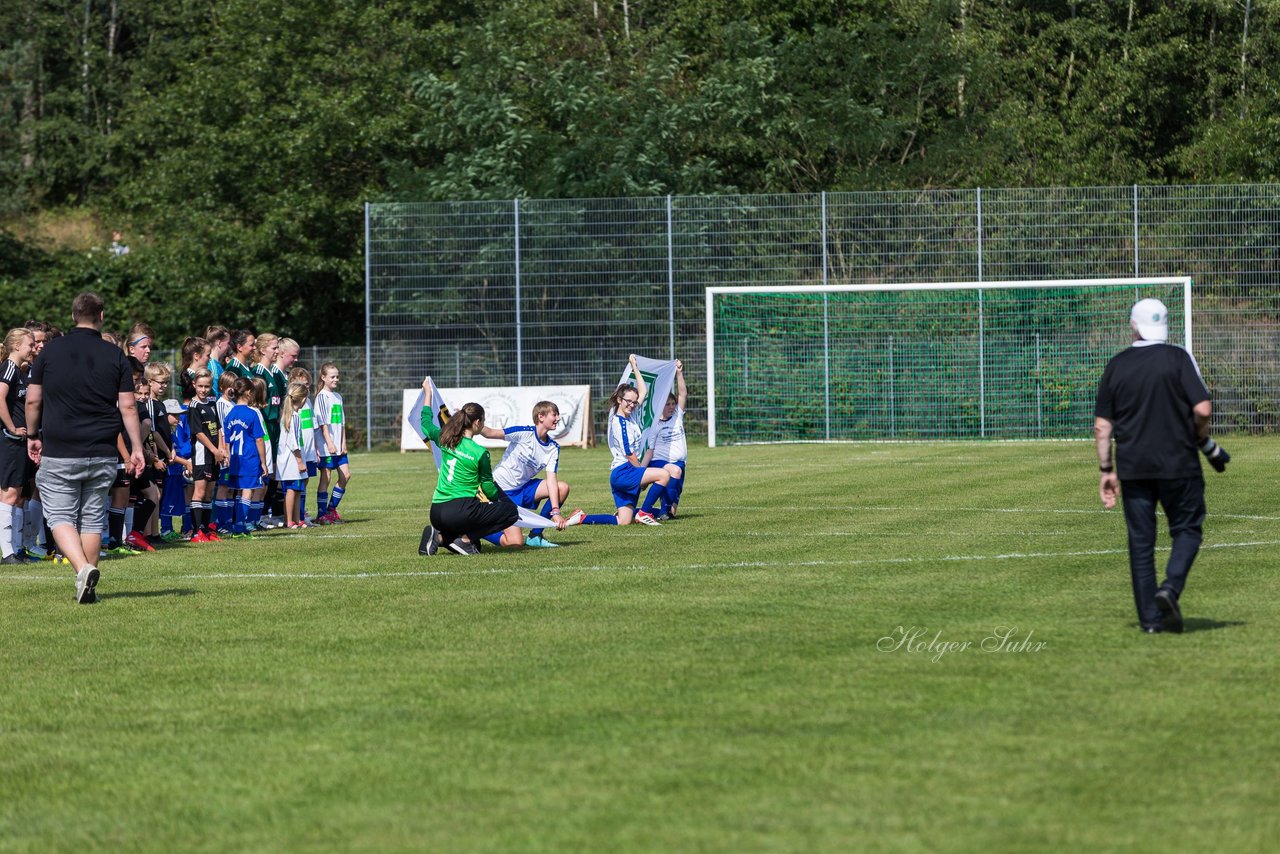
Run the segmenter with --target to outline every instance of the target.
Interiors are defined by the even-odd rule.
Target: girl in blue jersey
[[[583,519],[583,524],[609,524],[628,525],[634,520],[649,525],[661,525],[652,515],[643,511],[636,513],[640,493],[644,486],[656,483],[666,487],[671,475],[663,468],[646,468],[649,454],[641,450],[643,433],[639,420],[639,414],[648,390],[637,364],[636,357],[633,353],[629,358],[636,387],[622,383],[610,397],[608,442],[612,455],[610,482],[617,510],[615,515],[593,514]]]
[[[241,377],[235,380],[233,391],[236,403],[227,414],[223,424],[222,447],[228,458],[220,479],[220,484],[230,490],[239,492],[232,524],[232,537],[249,539],[250,510],[254,491],[264,483],[268,470],[265,439],[266,433],[261,416],[253,406],[256,395],[255,388],[251,380]]]

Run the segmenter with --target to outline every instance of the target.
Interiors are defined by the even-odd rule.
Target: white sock
[[[125,523],[122,535],[122,540],[127,540],[133,529],[134,513],[134,509],[131,505],[125,508]]]
[[[0,554],[7,558],[13,554],[13,508],[10,504],[0,503]]]

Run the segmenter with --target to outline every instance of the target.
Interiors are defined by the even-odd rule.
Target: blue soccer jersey
[[[257,440],[267,438],[261,417],[257,410],[247,405],[237,404],[228,413],[223,424],[224,439],[228,448],[228,462],[225,472],[234,478],[239,477],[260,476],[263,470],[262,461],[259,455]]]

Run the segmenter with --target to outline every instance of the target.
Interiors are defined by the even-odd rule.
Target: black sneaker
[[[436,554],[440,547],[440,541],[438,533],[433,526],[428,525],[423,531],[419,549],[419,555],[424,556],[431,556]]]
[[[1156,593],[1154,598],[1162,616],[1162,626],[1164,630],[1175,633],[1183,633],[1183,619],[1178,604],[1176,595],[1170,589],[1161,587]]]
[[[479,554],[479,549],[474,544],[469,541],[458,538],[452,541],[448,544],[448,548],[458,554],[463,555],[475,555]]]
[[[24,565],[28,562],[15,553],[0,559],[0,564],[10,565],[13,564],[20,564]]]

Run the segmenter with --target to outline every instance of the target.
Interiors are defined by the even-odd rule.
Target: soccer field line
[[[186,580],[365,580],[369,579],[475,575],[504,575],[533,572],[592,572],[664,570],[783,569],[917,564],[932,563],[1028,560],[1127,555],[1127,548],[1051,552],[1017,552],[986,554],[892,557],[843,560],[787,561],[732,561],[688,564],[599,564],[539,567],[527,565],[505,568],[339,573],[282,573],[278,572],[210,573],[193,573],[174,577]],[[1280,540],[1253,541],[1205,544],[1201,550],[1248,548],[1280,545]],[[46,581],[65,582],[69,576],[65,574],[52,575],[3,575],[0,580],[17,581]],[[1168,552],[1170,547],[1157,547],[1157,552]],[[446,560],[459,560],[453,556],[446,556]]]

